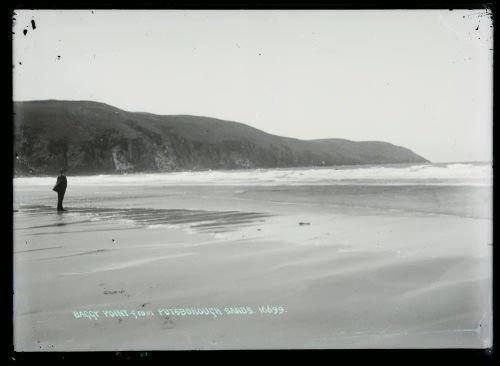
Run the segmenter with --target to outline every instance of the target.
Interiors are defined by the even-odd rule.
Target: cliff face
[[[32,102],[14,102],[14,137],[15,175],[41,175],[57,173],[61,167],[66,167],[69,174],[107,174],[123,172],[161,172],[187,170],[259,168],[305,166],[319,166],[361,164],[419,163],[428,161],[405,148],[382,142],[355,142],[339,139],[311,140],[307,141],[276,136],[239,123],[186,115],[168,116],[127,112],[102,103],[79,101],[34,101]]]

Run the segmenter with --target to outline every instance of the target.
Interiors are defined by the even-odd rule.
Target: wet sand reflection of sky
[[[136,208],[96,208],[92,209],[74,207],[63,213],[56,213],[51,206],[38,205],[22,206],[16,214],[39,215],[48,215],[52,214],[57,215],[59,221],[48,224],[17,228],[15,230],[32,229],[40,229],[54,227],[66,227],[73,224],[92,223],[96,223],[106,221],[117,221],[132,224],[131,228],[138,226],[152,228],[171,225],[185,225],[200,232],[222,232],[231,231],[245,225],[263,221],[269,214],[254,212],[228,211],[215,211],[193,210]]]

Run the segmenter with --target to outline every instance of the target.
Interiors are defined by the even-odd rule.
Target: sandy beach
[[[157,185],[145,189],[132,185],[72,185],[70,176],[68,195],[65,202],[68,212],[56,213],[54,195],[43,185],[15,184],[14,227],[14,318],[16,351],[41,351],[314,348],[481,348],[491,346],[491,256],[492,244],[488,189],[467,186],[443,187],[401,186],[356,187],[231,185]]]

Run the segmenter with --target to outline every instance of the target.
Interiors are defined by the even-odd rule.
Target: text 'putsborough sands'
[[[95,310],[73,311],[73,317],[79,319],[96,320],[106,318],[133,318],[135,319],[153,317],[174,316],[184,317],[187,316],[208,316],[216,318],[223,316],[249,316],[258,314],[271,315],[282,315],[287,312],[286,308],[282,306],[263,305],[255,308],[249,306],[233,307],[199,307],[177,308],[158,308],[155,310],[130,310],[122,309],[100,310]]]

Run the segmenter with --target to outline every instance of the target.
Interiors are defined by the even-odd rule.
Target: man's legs
[[[58,200],[57,209],[58,211],[62,211],[64,210],[62,204],[65,192],[58,192]]]

